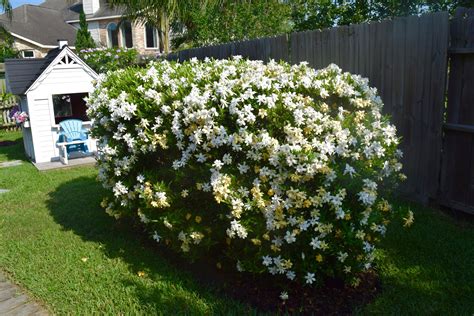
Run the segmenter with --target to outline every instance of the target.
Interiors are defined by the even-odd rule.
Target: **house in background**
[[[60,145],[61,122],[67,120],[74,119],[82,121],[82,128],[86,130],[90,128],[91,123],[86,114],[86,104],[84,99],[93,89],[93,83],[98,75],[68,47],[66,41],[60,41],[58,46],[50,51],[44,58],[20,59],[5,59],[7,91],[18,96],[20,100],[20,109],[28,114],[30,120],[23,124],[22,128],[25,151],[28,157],[36,164],[62,160],[64,156],[64,151]],[[96,147],[94,139],[88,139],[87,147],[90,154],[96,151]]]
[[[79,29],[79,16],[82,9],[86,15],[89,30],[98,47],[117,47],[136,48],[141,55],[155,55],[160,52],[160,46],[157,28],[151,26],[122,20],[123,10],[110,7],[105,0],[83,0],[74,2],[66,0],[47,0],[39,5],[23,5],[13,10],[13,17],[11,22],[5,14],[0,15],[0,22],[7,28],[14,38],[14,45],[20,51],[23,58],[40,58],[46,56],[49,50],[55,48],[58,39],[66,39],[73,50],[78,27]]]

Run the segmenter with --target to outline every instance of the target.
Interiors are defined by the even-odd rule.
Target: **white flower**
[[[220,170],[224,164],[223,162],[219,160],[215,160],[213,164],[213,166],[216,170]]]
[[[181,193],[181,197],[186,198],[189,194],[188,190],[182,190]]]
[[[321,242],[317,237],[313,237],[310,243],[310,245],[311,245],[313,249],[320,249],[321,247]]]
[[[294,280],[296,276],[296,273],[293,271],[287,271],[286,273],[286,277],[291,280]]]
[[[344,262],[347,259],[348,255],[346,252],[339,252],[338,255],[338,259],[340,262]]]
[[[153,235],[153,239],[157,242],[160,242],[161,238],[156,231],[155,231]]]
[[[113,189],[114,195],[117,197],[121,195],[124,195],[128,193],[128,191],[127,187],[123,185],[121,181],[118,181],[115,185]]]
[[[232,162],[232,156],[230,154],[226,153],[223,157],[223,159],[222,159],[224,164],[230,165]]]
[[[242,164],[238,164],[238,169],[240,173],[240,174],[244,174],[249,170],[249,166],[247,164],[243,163]]]
[[[268,266],[270,266],[272,264],[273,260],[270,256],[264,256],[262,257],[263,261],[263,265]]]
[[[293,232],[287,231],[285,237],[284,237],[288,244],[294,243],[296,240],[296,236]]]
[[[228,236],[231,238],[233,238],[237,235],[239,238],[244,239],[246,238],[248,234],[246,229],[236,220],[233,220],[231,223],[231,227],[226,231]]]
[[[355,173],[355,169],[348,164],[346,164],[345,169],[343,173],[344,175],[349,174],[351,178],[352,178]]]
[[[202,163],[206,161],[207,159],[205,155],[201,153],[200,153],[196,155],[197,161]]]
[[[370,206],[375,202],[376,198],[376,194],[373,192],[364,190],[358,193],[359,197],[359,201],[368,206]]]
[[[282,291],[284,292],[281,292],[280,297],[280,299],[284,301],[288,300],[289,297],[287,292],[286,291]]]
[[[312,284],[316,281],[315,274],[313,273],[308,272],[305,277],[306,283],[308,284]]]

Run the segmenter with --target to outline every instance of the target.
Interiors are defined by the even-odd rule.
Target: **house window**
[[[128,48],[132,48],[133,47],[132,30],[132,26],[130,22],[128,21],[124,21],[121,25],[122,43],[124,47]]]
[[[55,123],[58,124],[62,121],[68,119],[79,119],[83,121],[87,121],[89,120],[86,113],[87,108],[85,100],[83,99],[89,95],[86,93],[77,93],[73,94],[64,94],[52,95],[53,105],[54,109]]]
[[[116,23],[109,23],[107,27],[108,41],[108,46],[111,47],[118,47],[119,45],[118,28]]]
[[[156,28],[151,25],[147,24],[145,26],[146,47],[147,48],[158,48],[158,32]]]
[[[25,50],[23,51],[22,52],[22,57],[25,58],[34,58],[34,51],[32,50]]]

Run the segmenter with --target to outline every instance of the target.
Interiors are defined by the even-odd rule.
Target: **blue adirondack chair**
[[[59,123],[60,127],[58,142],[61,146],[62,152],[60,157],[63,162],[67,164],[68,163],[69,153],[74,152],[80,151],[86,153],[88,152],[87,140],[88,140],[87,130],[83,128],[81,120],[75,119],[68,119],[70,120],[65,120]]]

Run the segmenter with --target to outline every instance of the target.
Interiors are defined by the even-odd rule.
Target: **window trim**
[[[115,29],[117,33],[117,47],[120,47],[121,42],[120,29],[117,23],[115,22],[109,22],[106,27],[107,41],[107,47],[110,48],[114,48],[113,43],[112,45],[111,30],[109,30],[109,28],[111,25],[115,25]]]
[[[156,27],[152,26],[154,31],[154,34],[156,38],[156,46],[154,47],[149,47],[147,44],[147,32],[146,30],[147,26],[145,23],[143,28],[144,36],[144,48],[149,50],[153,50],[160,49],[160,45],[159,41],[158,30]]]
[[[131,22],[127,20],[120,24],[120,31],[121,47],[126,48],[132,48],[134,47],[133,30],[133,26]],[[126,23],[130,23],[130,27],[131,45],[132,43],[131,47],[127,47],[126,39],[125,24]]]
[[[21,55],[22,53],[22,58],[35,58],[35,54],[34,50],[30,50],[32,49],[28,50],[22,50]],[[32,56],[31,57],[25,56],[25,52],[31,52],[32,54]]]

